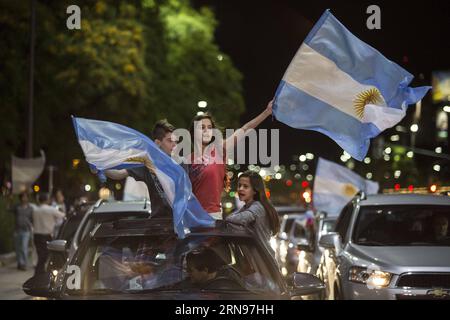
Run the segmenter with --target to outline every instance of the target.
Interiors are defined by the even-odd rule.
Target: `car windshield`
[[[450,206],[433,206],[404,205],[400,206],[379,206],[361,207],[355,226],[353,234],[353,242],[359,245],[376,246],[450,246],[450,238],[448,228],[450,217]]]
[[[279,294],[280,290],[277,283],[274,279],[274,270],[270,270],[260,251],[252,239],[235,237],[201,236],[190,236],[182,241],[172,236],[145,237],[141,236],[128,236],[93,240],[83,257],[80,264],[81,281],[79,290],[67,290],[68,294],[79,295],[121,293],[126,294],[141,293],[166,290],[175,290],[246,291],[250,291],[257,294]]]

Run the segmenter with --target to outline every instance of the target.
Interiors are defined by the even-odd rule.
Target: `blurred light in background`
[[[99,191],[99,195],[98,193],[100,199],[105,200],[109,199],[111,195],[111,191],[107,188],[106,187],[102,187]],[[88,191],[87,189],[86,191]]]
[[[207,102],[205,101],[199,101],[197,105],[198,105],[199,108],[206,108],[207,106]]]

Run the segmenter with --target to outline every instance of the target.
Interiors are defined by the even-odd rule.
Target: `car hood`
[[[181,291],[157,291],[153,292],[139,294],[141,293],[128,294],[94,295],[78,296],[64,296],[63,299],[74,300],[278,300],[283,299],[283,296],[271,294],[256,294],[249,292],[234,291],[232,292],[203,292]]]
[[[372,263],[381,267],[384,267],[386,271],[391,271],[388,269],[399,269],[411,271],[419,270],[442,271],[450,272],[450,247],[416,246],[362,246],[349,243],[347,251],[356,265],[360,259],[364,265],[364,261],[370,264]]]

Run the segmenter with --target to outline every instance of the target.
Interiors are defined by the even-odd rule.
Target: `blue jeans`
[[[19,267],[27,267],[28,265],[28,249],[30,237],[30,231],[15,231],[14,235],[15,243],[16,254],[17,262]]]

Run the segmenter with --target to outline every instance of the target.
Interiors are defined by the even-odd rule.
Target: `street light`
[[[314,154],[310,153],[308,153],[307,152],[306,157],[308,160],[313,160],[314,158]]]
[[[448,106],[444,106],[443,108],[443,112],[444,111],[448,113],[450,113],[450,106],[446,105]]]
[[[419,129],[418,125],[417,124],[413,124],[412,126],[411,124],[410,131],[414,133],[418,131]]]
[[[197,105],[198,105],[199,108],[206,108],[207,106],[207,102],[205,101],[199,101]]]
[[[36,0],[31,0],[31,8],[30,31],[30,44],[29,59],[30,63],[29,67],[28,98],[28,119],[27,133],[26,150],[26,154],[27,158],[32,158],[33,154],[33,129],[34,95],[34,74],[35,58],[36,18]]]

